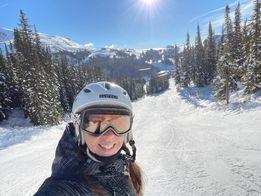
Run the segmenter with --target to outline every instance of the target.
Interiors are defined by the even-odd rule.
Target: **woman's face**
[[[90,151],[100,156],[102,156],[106,157],[111,156],[115,154],[119,151],[123,144],[124,140],[124,135],[118,136],[114,134],[111,130],[109,130],[103,134],[99,136],[93,136],[87,133],[85,135],[85,141]],[[109,121],[115,117],[112,115],[106,115],[106,119],[101,115],[101,119],[105,120],[105,121]]]

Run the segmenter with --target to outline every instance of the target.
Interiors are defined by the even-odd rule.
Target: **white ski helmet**
[[[80,92],[75,99],[73,104],[72,111],[72,118],[78,140],[78,145],[84,145],[85,143],[84,135],[80,127],[81,120],[80,117],[82,111],[90,107],[94,107],[99,106],[97,107],[109,106],[122,107],[128,110],[133,114],[132,110],[132,106],[130,98],[127,92],[123,88],[118,85],[105,81],[100,82],[87,84]],[[125,140],[125,144],[133,140],[132,131],[130,130],[126,135]]]

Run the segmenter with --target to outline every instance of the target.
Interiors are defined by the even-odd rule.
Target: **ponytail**
[[[138,196],[142,196],[143,186],[143,181],[142,172],[139,166],[134,162],[130,161],[130,178],[134,188],[136,191],[138,195]]]
[[[131,145],[133,151],[133,155],[131,157],[130,151],[127,147],[126,144],[123,144],[122,149],[123,150],[125,151],[126,155],[130,156],[131,158],[129,161],[129,169],[130,179],[132,186],[135,190],[138,195],[138,196],[142,196],[143,186],[143,176],[141,168],[135,163],[136,153],[136,148],[132,139],[130,142],[130,146]]]

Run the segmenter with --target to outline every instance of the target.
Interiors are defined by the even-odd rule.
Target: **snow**
[[[63,50],[71,52],[82,50],[90,50],[93,48],[93,44],[89,44],[81,45],[67,38],[65,38],[61,36],[51,36],[46,34],[40,33],[39,34],[40,38],[43,45],[46,45],[50,47],[52,51],[52,52],[65,51]]]
[[[83,62],[84,63],[86,63],[91,59],[98,57],[102,57],[107,58],[105,57],[111,58],[115,57],[116,58],[122,58],[118,56],[117,57],[117,52],[123,52],[131,56],[132,55],[136,55],[135,50],[131,49],[126,49],[128,48],[123,49],[113,48],[115,47],[108,46],[108,47],[97,49],[93,49],[91,54],[84,59]]]
[[[110,50],[110,48],[103,48],[105,49],[101,49],[93,51],[84,61],[85,62],[89,61],[89,59],[99,56],[100,57],[109,57],[111,58],[117,54],[115,52]]]
[[[92,43],[88,43],[83,45],[75,42],[68,38],[56,35],[50,35],[43,33],[39,33],[40,39],[43,45],[46,46],[46,45],[50,47],[52,52],[56,53],[54,52],[64,51],[73,52],[85,50],[88,50],[93,53],[88,57],[84,60],[87,62],[90,58],[95,56],[108,57],[112,57],[116,54],[115,51],[122,51],[129,54],[130,55],[135,55],[138,59],[143,51],[144,52],[151,49],[142,49],[116,48],[116,45],[113,44],[109,46],[105,46],[104,48],[94,48],[94,44]],[[0,47],[5,55],[5,49],[4,44],[5,42],[8,46],[11,41],[12,43],[14,38],[13,31],[13,30],[0,27]],[[153,50],[156,50],[162,53],[162,52],[167,50],[171,47],[169,46],[165,47],[167,48],[153,48]],[[182,52],[182,46],[179,46]]]
[[[61,36],[53,36],[42,33],[39,33],[40,39],[43,45],[46,46],[46,45],[50,47],[52,52],[64,51],[75,52],[73,51],[86,50],[92,50],[93,48],[93,44],[91,43],[83,45],[77,43],[67,38],[65,38]],[[13,31],[13,30],[8,29],[0,27],[0,48],[1,48],[3,52],[5,52],[4,45],[5,42],[8,45],[11,41],[12,43],[14,38]]]
[[[152,61],[148,62],[150,64],[155,67],[161,71],[173,71],[174,70],[174,66],[172,65],[165,64],[160,61],[156,62],[150,62]]]
[[[261,195],[261,132],[260,128],[261,122],[261,103],[260,96],[256,95],[250,103],[255,103],[255,106],[248,107],[242,103],[233,107],[214,103],[211,92],[211,87],[183,89],[176,90],[172,81],[169,90],[159,94],[144,97],[133,103],[135,115],[133,129],[137,147],[137,161],[141,166],[145,175],[145,196],[202,195]],[[31,127],[27,122],[7,127],[10,122],[0,127],[0,143],[3,147],[0,151],[0,195],[32,195],[42,183],[44,179],[51,174],[51,164],[53,160],[56,146],[64,130],[66,123],[51,127]],[[7,137],[2,135],[6,132],[15,132],[9,138],[10,145],[3,144]],[[232,105],[245,96],[241,95],[234,95]],[[20,130],[24,135],[20,140],[15,138]],[[26,131],[35,132],[28,137]]]

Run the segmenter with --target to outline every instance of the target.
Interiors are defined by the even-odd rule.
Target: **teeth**
[[[100,144],[101,147],[107,150],[109,150],[113,148],[114,146],[114,144],[108,145],[102,145]]]

